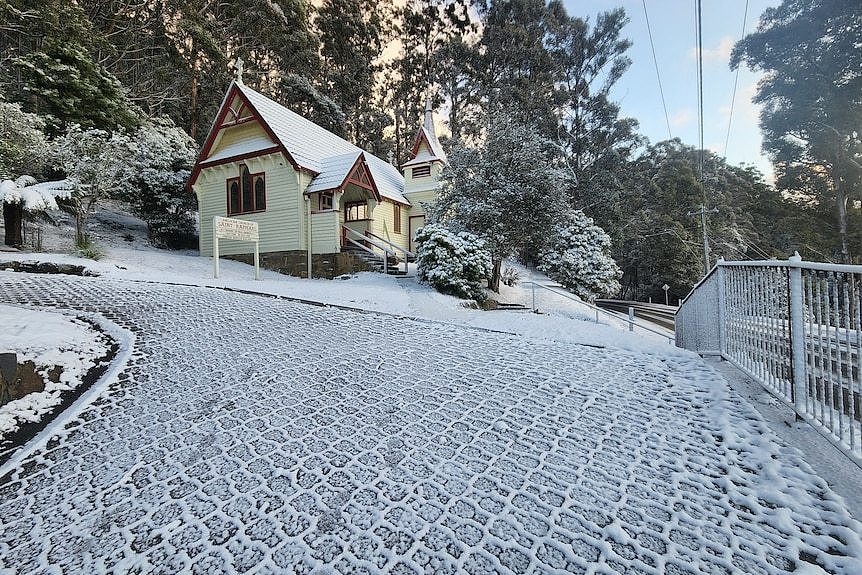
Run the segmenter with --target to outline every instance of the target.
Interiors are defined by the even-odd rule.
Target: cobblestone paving
[[[37,447],[0,482],[0,566],[19,573],[372,573],[540,573],[660,574],[788,573],[819,565],[828,573],[860,573],[860,530],[825,484],[769,433],[748,405],[711,390],[724,387],[701,361],[535,341],[456,327],[318,307],[216,290],[0,272],[0,301],[96,311],[137,335],[128,368],[63,431]]]

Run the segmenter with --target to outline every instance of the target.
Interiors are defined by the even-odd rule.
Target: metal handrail
[[[408,270],[408,258],[415,257],[415,254],[404,248],[387,240],[368,230],[365,230],[365,235],[375,238],[383,242],[395,250],[399,250],[404,253],[405,271],[406,273]]]
[[[532,287],[532,293],[533,303],[532,307],[533,311],[538,311],[535,302],[535,287],[539,287],[557,295],[564,297],[590,308],[596,312],[596,323],[599,323],[599,314],[601,313],[610,318],[625,321],[629,326],[629,331],[632,331],[636,327],[668,339],[671,344],[675,343],[675,336],[667,334],[635,321],[633,317],[633,308],[630,308],[629,314],[629,318],[623,318],[615,314],[584,301],[571,294],[556,290],[548,286],[531,281],[526,281],[522,284],[530,284]]]
[[[859,405],[862,388],[862,266],[802,261],[796,254],[787,260],[719,262],[683,301],[677,313],[677,346],[702,354],[716,354],[729,361],[785,403],[862,468],[862,420]]]
[[[384,273],[388,274],[388,260],[389,256],[397,257],[396,253],[370,239],[364,235],[346,226],[342,226],[342,230],[348,234],[352,234],[358,237],[361,241],[366,242],[383,251],[384,253],[383,257]],[[345,235],[345,240],[346,240],[375,256],[376,257],[380,257],[371,248]]]
[[[836,264],[817,262],[810,262],[794,258],[800,258],[797,251],[789,260],[760,260],[726,261],[720,258],[706,275],[696,284],[692,288],[688,295],[680,301],[679,309],[700,286],[712,276],[719,267],[760,267],[783,268],[797,268],[805,270],[828,271],[839,273],[862,274],[862,265]]]

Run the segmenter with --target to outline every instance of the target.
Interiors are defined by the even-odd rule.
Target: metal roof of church
[[[398,168],[360,148],[243,84],[234,82],[236,86],[249,101],[289,153],[300,166],[318,173],[310,185],[308,191],[320,191],[336,187],[344,180],[345,170],[349,170],[360,153],[364,153],[366,163],[381,196],[385,197],[406,205],[411,203],[403,196],[404,182],[403,176]],[[341,176],[335,185],[331,184]]]

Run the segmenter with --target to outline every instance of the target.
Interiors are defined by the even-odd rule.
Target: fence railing
[[[674,336],[671,332],[662,330],[639,322],[634,318],[633,309],[630,307],[628,318],[618,314],[601,308],[574,296],[574,295],[558,289],[531,281],[523,281],[522,284],[531,286],[531,308],[535,313],[540,311],[540,298],[537,298],[537,288],[540,292],[544,291],[574,302],[593,311],[595,315],[595,322],[600,324],[600,317],[617,322],[624,322],[628,327],[629,331],[642,330],[662,337],[667,339],[669,344],[674,342]]]
[[[803,262],[797,254],[786,261],[719,262],[681,304],[676,317],[676,340],[678,346],[705,354],[718,354],[733,363],[785,402],[862,467],[862,320],[862,266],[839,265]]]

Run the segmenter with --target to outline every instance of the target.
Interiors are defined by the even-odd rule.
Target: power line
[[[741,66],[737,66],[736,71],[733,90],[728,123],[724,152],[724,156],[726,159],[731,130],[734,107],[735,101],[735,97],[737,90],[739,75]],[[747,18],[747,14],[749,6],[749,0],[746,0],[743,19],[741,38],[741,41],[745,36],[745,31]]]
[[[653,59],[663,108],[667,129],[669,139],[673,138],[672,137],[668,113],[659,70],[650,23],[647,10],[646,0],[642,0],[642,3],[645,16]]]
[[[701,185],[704,197],[704,201],[706,201],[706,196],[704,178],[704,119],[703,96],[703,56],[702,19],[702,0],[697,0],[696,5],[697,12],[696,17],[697,63],[698,93],[699,142],[699,169]]]

